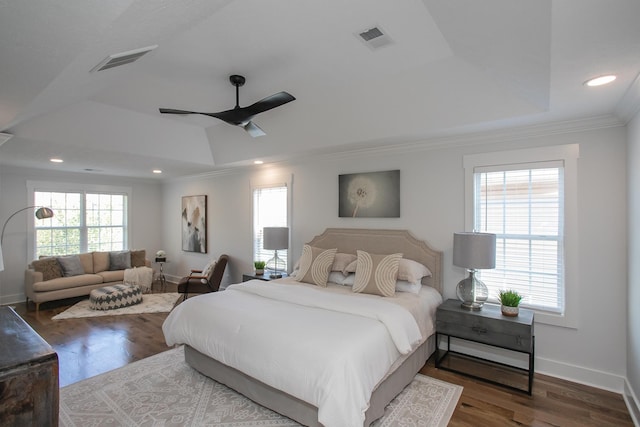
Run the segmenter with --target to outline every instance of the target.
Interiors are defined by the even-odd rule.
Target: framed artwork
[[[400,170],[347,174],[339,175],[339,217],[354,217],[400,218]]]
[[[200,195],[198,196],[183,196],[182,199],[181,221],[182,225],[182,250],[190,252],[207,253],[207,195]]]

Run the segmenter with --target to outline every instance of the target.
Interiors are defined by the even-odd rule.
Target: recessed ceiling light
[[[255,159],[254,164],[259,165],[263,164],[264,162],[261,160],[256,160]]]
[[[162,170],[156,169],[155,168],[152,172],[155,174],[161,174],[162,172]]]
[[[616,75],[605,75],[597,77],[587,80],[584,84],[591,87],[604,85],[612,82],[616,79]]]
[[[54,163],[63,163],[63,160],[59,158],[51,158],[50,161]]]

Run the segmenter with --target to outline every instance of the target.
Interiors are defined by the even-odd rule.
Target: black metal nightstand
[[[436,320],[436,352],[435,367],[452,371],[520,391],[525,391],[531,396],[533,382],[535,347],[534,324],[534,314],[532,310],[521,309],[518,317],[509,317],[502,315],[499,306],[486,304],[479,311],[472,311],[462,308],[460,301],[452,299],[446,301],[437,309]],[[528,369],[525,369],[451,350],[451,337],[467,341],[471,341],[528,355]],[[489,377],[485,377],[456,368],[454,363],[448,359],[459,358],[495,366],[508,368],[508,370],[527,374],[527,389],[525,390]],[[439,347],[440,339],[443,335],[447,337],[447,349],[442,351]]]

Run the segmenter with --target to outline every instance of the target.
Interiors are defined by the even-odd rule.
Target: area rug
[[[183,347],[179,347],[130,364],[118,369],[63,387],[60,391],[60,426],[224,426],[245,427],[300,426],[295,422],[257,404],[228,388],[200,374],[185,363]],[[462,387],[418,374],[414,380],[387,408],[384,416],[373,424],[377,427],[406,426],[446,426],[455,408],[462,391]]]
[[[94,310],[90,308],[90,303],[89,299],[84,300],[79,302],[51,319],[55,320],[88,317],[111,316],[115,315],[136,314],[147,313],[170,312],[181,294],[175,293],[156,293],[154,294],[144,294],[142,303],[127,307],[109,310]]]

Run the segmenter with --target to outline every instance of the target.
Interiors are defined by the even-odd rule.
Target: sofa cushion
[[[145,267],[146,265],[146,252],[143,248],[143,250],[132,250],[131,253],[131,267]]]
[[[109,253],[109,270],[113,271],[118,270],[122,270],[126,269],[131,268],[131,256],[130,251],[115,251]]]
[[[91,274],[93,273],[93,254],[91,253],[83,253],[78,255],[82,264],[84,271],[84,273]]]
[[[102,281],[106,283],[113,282],[122,282],[124,279],[124,271],[126,270],[117,270],[113,271],[103,271],[97,274],[104,280]]]
[[[43,273],[43,280],[45,281],[61,277],[63,277],[63,273],[60,265],[58,261],[55,257],[49,257],[45,258],[42,258],[38,260],[34,260],[31,264],[34,270]]]
[[[56,278],[47,281],[37,282],[33,284],[33,290],[36,292],[42,292],[51,291],[98,284],[103,283],[103,279],[101,276],[94,274],[84,274],[76,276]]]
[[[103,252],[97,251],[93,253],[93,263],[94,273],[99,273],[105,271],[109,269],[109,252]]]
[[[62,256],[57,258],[57,259],[62,269],[64,277],[69,277],[81,275],[85,274],[84,268],[82,264],[78,255],[70,255],[68,256]]]

